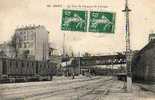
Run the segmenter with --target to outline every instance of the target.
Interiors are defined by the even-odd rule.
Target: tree
[[[7,57],[7,56],[3,50],[0,51],[0,56],[3,57]]]

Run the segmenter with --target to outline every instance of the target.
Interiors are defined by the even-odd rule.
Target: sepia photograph
[[[155,100],[155,9],[155,5],[154,7],[155,0],[0,0],[0,78],[0,100]]]

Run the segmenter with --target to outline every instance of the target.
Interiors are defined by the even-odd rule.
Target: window
[[[22,32],[20,32],[20,35],[22,35]]]
[[[26,35],[24,35],[24,40],[23,38],[24,42],[26,39]]]
[[[25,42],[24,44],[24,48],[26,48],[27,47]]]
[[[34,47],[33,46],[33,42],[30,42],[29,45],[30,48]]]
[[[33,40],[33,34],[31,34],[30,38],[31,36],[31,40]]]
[[[29,47],[29,43],[26,42],[25,44],[27,49]]]
[[[18,48],[22,48],[22,46],[20,42],[18,45]]]

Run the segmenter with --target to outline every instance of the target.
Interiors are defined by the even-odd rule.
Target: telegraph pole
[[[132,91],[132,79],[131,64],[131,58],[132,60],[131,55],[130,40],[130,31],[129,16],[129,12],[131,11],[128,6],[128,0],[125,0],[125,10],[122,11],[125,12],[126,22],[126,27],[125,25],[126,33],[126,58],[127,62],[126,66],[127,72],[127,91],[130,92]]]
[[[81,74],[81,69],[80,58],[81,53],[79,51],[79,60],[78,58],[79,62],[78,61],[79,65],[78,63],[79,66],[79,74]]]
[[[64,58],[66,54],[65,49],[65,32],[63,35],[63,56]]]
[[[65,48],[65,44],[66,40],[65,42],[66,37],[64,32],[63,37],[63,50],[62,59],[64,59],[64,60],[66,63],[65,62],[66,66],[65,65],[67,72],[67,77],[70,76],[68,75],[69,71],[67,64],[68,64],[67,61],[67,54]]]

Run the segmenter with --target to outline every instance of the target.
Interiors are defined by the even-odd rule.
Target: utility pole
[[[45,50],[44,40],[42,46],[43,47],[42,51],[43,49],[43,55],[42,60],[45,61],[45,52],[44,48]]]
[[[67,54],[65,48],[65,37],[66,39],[65,34],[64,32],[63,37],[63,49],[62,60],[63,58],[66,63],[64,64],[66,64],[65,68],[66,67],[67,74],[67,78],[69,75],[69,71],[68,67],[67,63],[68,65],[67,61],[68,57],[67,59]]]
[[[79,51],[79,55],[78,53],[79,57],[79,60],[78,58],[79,62],[78,61],[79,68],[79,74],[81,74],[81,69],[80,58],[81,53]]]
[[[65,32],[63,35],[63,56],[64,58],[66,54],[65,49]]]
[[[131,11],[128,6],[128,0],[125,0],[125,10],[122,11],[125,12],[126,22],[126,27],[125,25],[126,33],[126,58],[127,62],[126,66],[127,72],[127,92],[131,92],[132,90],[132,79],[131,64],[131,59],[132,61],[131,55],[130,40],[130,31],[129,16],[129,12]]]

